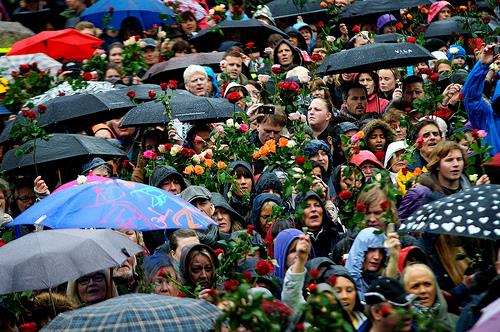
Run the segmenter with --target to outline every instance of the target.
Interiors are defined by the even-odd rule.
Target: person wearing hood
[[[428,260],[425,253],[417,245],[411,245],[401,249],[398,262],[398,270],[401,274],[406,267],[413,264],[423,264],[428,265]]]
[[[360,231],[356,237],[349,252],[346,263],[346,268],[356,284],[361,300],[364,300],[364,295],[370,285],[381,276],[393,276],[395,270],[395,276],[397,276],[397,266],[400,247],[401,245],[397,233],[389,233],[389,237],[384,233],[380,233],[380,229],[369,227]],[[389,257],[386,268],[386,257]],[[387,242],[387,247],[384,243]]]
[[[224,195],[228,202],[243,218],[247,223],[250,219],[251,215],[250,196],[254,188],[254,176],[252,168],[248,162],[240,160],[229,163],[228,168],[232,170],[231,175],[235,176],[236,184],[235,182],[234,188],[231,186],[225,186]]]
[[[104,269],[86,275],[74,280],[68,281],[66,292],[67,297],[75,304],[80,307],[102,302],[113,297],[117,297],[118,293],[110,274],[110,269]]]
[[[275,65],[278,64],[281,66],[282,72],[286,72],[298,66],[302,65],[303,60],[299,50],[292,44],[286,39],[282,39],[276,43],[273,54],[273,60]]]
[[[332,154],[333,160],[333,168],[340,165],[346,163],[346,159],[344,153],[347,148],[342,145],[341,134],[349,138],[349,139],[356,134],[359,130],[358,126],[352,122],[345,122],[341,122],[336,124],[333,129],[332,144],[333,150]]]
[[[221,92],[219,87],[218,85],[217,78],[212,68],[207,66],[202,66],[206,73],[208,77],[207,83],[207,87],[206,89],[208,93],[208,96],[214,98],[218,98],[221,96]]]
[[[169,192],[175,195],[179,195],[187,187],[185,181],[183,177],[174,167],[170,166],[163,166],[155,169],[152,174],[150,178],[150,185],[164,190]]]
[[[384,160],[384,165],[385,169],[389,172],[393,185],[397,187],[397,175],[399,171],[407,166],[409,160],[402,160],[401,156],[405,151],[408,145],[405,141],[396,141],[389,144],[387,148]]]
[[[408,293],[418,296],[417,300],[413,302],[412,308],[416,313],[424,315],[428,319],[432,319],[436,327],[441,331],[456,331],[456,327],[458,319],[457,316],[448,312],[448,305],[440,289],[433,272],[426,264],[414,264],[406,266],[401,275],[401,282]]]
[[[217,193],[212,193],[212,197],[211,201],[215,208],[215,211],[212,218],[217,222],[220,232],[230,234],[236,231],[239,231],[243,229],[243,225],[245,225],[245,221],[243,219],[229,204],[221,194]]]
[[[285,206],[283,200],[277,196],[273,194],[265,194],[258,194],[253,201],[252,210],[252,223],[256,232],[263,238],[265,238],[268,231],[271,226],[275,221],[273,218],[273,206]]]
[[[305,194],[301,193],[296,197],[295,202],[297,220],[297,224],[301,227],[307,228],[307,236],[309,234],[315,255],[319,257],[327,257],[331,258],[336,244],[339,240],[344,231],[342,224],[332,221],[330,213],[325,208],[323,201],[317,193],[310,191]]]
[[[254,193],[255,195],[266,193],[273,194],[281,198],[282,184],[275,172],[271,172],[265,171],[267,172],[262,173],[256,183]]]
[[[247,107],[247,103],[243,100],[246,98],[250,98],[248,90],[242,85],[235,82],[229,82],[231,83],[227,84],[223,92],[222,97],[227,99],[232,103],[233,103],[238,106],[244,111],[246,111]],[[239,99],[235,102],[230,99],[230,95],[234,94],[232,93],[238,93],[239,95]],[[224,89],[224,84],[223,87]]]
[[[208,246],[203,244],[187,245],[183,248],[180,261],[180,275],[183,285],[187,287],[190,291],[194,291],[197,287],[201,287],[201,291],[199,294],[199,299],[207,299],[209,290],[216,287],[216,270],[219,263],[218,258],[214,251]],[[194,294],[185,294],[185,295],[191,296]]]
[[[299,31],[304,38],[305,41],[308,48],[304,49],[308,52],[306,53],[312,54],[313,47],[316,41],[316,39],[313,30],[309,25],[304,22],[298,22],[293,25],[293,28]]]
[[[379,119],[375,119],[370,121],[364,126],[362,130],[364,133],[364,141],[366,149],[374,153],[377,158],[380,162],[384,162],[385,154],[389,146],[394,140],[394,133],[390,126],[385,122]]]
[[[449,19],[452,15],[453,6],[447,1],[437,1],[433,3],[430,5],[429,10],[427,18],[427,23],[432,23],[430,22],[445,20]]]
[[[179,289],[175,283],[179,280],[172,258],[164,252],[155,252],[153,255],[145,257],[142,265],[147,285],[152,285],[154,288],[150,291],[154,294],[166,296],[177,296],[179,293]]]
[[[365,182],[370,182],[372,174],[378,169],[384,169],[383,165],[375,155],[375,154],[368,150],[362,150],[358,152],[360,153],[354,154],[351,158],[351,163],[358,167],[362,172],[365,178]]]
[[[324,188],[323,193],[325,195],[324,199],[335,197],[336,193],[334,188],[332,176],[333,164],[333,158],[331,154],[329,146],[324,141],[317,139],[312,140],[308,141],[304,149],[304,155],[310,159],[310,160],[318,162],[321,166],[325,174],[326,181],[324,182],[316,176],[316,181],[322,181],[317,184]]]
[[[483,98],[482,93],[484,89],[485,79],[489,71],[489,66],[499,57],[494,52],[494,45],[487,45],[480,55],[479,60],[473,68],[466,81],[462,89],[464,107],[473,128],[486,130],[488,134],[484,140],[487,143],[493,146],[491,154],[494,155],[500,152],[500,84],[497,84],[494,92],[491,98],[491,103],[489,103]],[[495,74],[498,76],[498,72]]]
[[[302,51],[306,51],[307,49],[307,45],[306,41],[301,33],[292,26],[289,27],[284,30],[285,34],[286,33],[291,44],[298,48],[298,49]]]
[[[396,33],[397,30],[396,30],[395,26],[398,21],[392,14],[384,14],[380,16],[379,16],[377,20],[377,26],[378,34],[383,34]]]

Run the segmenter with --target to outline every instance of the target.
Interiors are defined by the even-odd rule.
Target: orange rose
[[[428,14],[428,9],[424,7],[423,7],[419,10],[424,14]]]
[[[281,148],[282,148],[286,147],[288,143],[288,139],[284,137],[281,137],[278,142],[278,146]]]
[[[190,165],[188,166],[184,169],[183,173],[187,175],[191,175],[195,170],[194,166]]]
[[[223,169],[227,168],[227,164],[226,163],[222,161],[218,161],[217,166],[219,169]]]
[[[261,157],[265,157],[269,154],[270,150],[268,146],[267,145],[263,145],[259,150],[258,153],[259,153]]]
[[[461,6],[460,5],[459,10],[465,12],[467,11],[467,7],[465,6]]]
[[[202,166],[198,165],[197,164],[194,168],[194,171],[196,175],[200,175],[204,173],[204,168]]]
[[[208,168],[212,168],[215,163],[212,159],[205,159],[204,165]]]
[[[406,16],[408,20],[413,20],[413,16],[411,14],[407,14],[407,16]]]
[[[320,3],[320,6],[325,9],[328,7],[327,3],[323,1]]]
[[[357,136],[360,138],[358,139],[362,139],[364,136],[364,132],[363,131],[359,131],[357,134]]]
[[[276,153],[276,142],[273,140],[268,140],[265,144],[269,150],[269,152],[274,153]]]
[[[252,155],[253,157],[253,159],[258,159],[262,156],[261,155],[259,150],[255,150],[257,151],[254,151]]]
[[[422,174],[422,169],[420,168],[415,168],[414,172],[412,173],[416,176],[418,176]]]
[[[334,4],[335,2],[335,0],[329,0],[327,1],[331,4]]]

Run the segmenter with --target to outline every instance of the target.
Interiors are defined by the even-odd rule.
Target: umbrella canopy
[[[113,9],[110,22],[106,24],[118,30],[119,30],[124,19],[131,17],[137,18],[143,30],[148,30],[152,28],[154,24],[160,25],[165,24],[171,24],[175,23],[175,14],[159,0],[101,0],[84,10],[80,16],[81,21],[90,21],[97,27],[104,28],[103,23],[104,16],[109,13],[111,7]],[[167,20],[163,20],[162,17],[167,17]]]
[[[317,68],[316,75],[320,76],[328,74],[366,72],[374,71],[381,69],[407,66],[426,61],[434,58],[431,53],[424,48],[415,44],[405,42],[403,43],[376,43],[365,45],[361,47],[335,53],[327,57],[323,63]]]
[[[39,121],[40,125],[52,131],[59,130],[66,130],[73,132],[85,129],[97,123],[103,122],[121,117],[129,110],[136,105],[127,97],[128,96],[112,91],[93,94],[88,93],[57,97],[48,101],[45,105],[47,109],[45,113],[41,116]]]
[[[174,2],[170,1],[166,0],[168,1],[164,1],[164,2],[168,7],[174,11],[182,12],[187,11],[189,11],[193,13],[197,21],[199,21],[206,17],[208,14],[205,8],[204,8],[195,0],[178,0]]]
[[[416,211],[400,226],[399,231],[410,232],[414,231],[461,236],[494,240],[500,240],[500,185],[478,185],[460,192],[432,202],[423,206]]]
[[[174,94],[170,101],[173,117],[183,122],[194,122],[198,121],[209,122],[215,122],[231,118],[234,112],[240,112],[243,110],[226,99],[220,98],[199,97],[183,90],[175,90]],[[165,125],[171,120],[165,116],[163,104],[152,101],[141,104],[136,107],[131,109],[123,118],[119,127],[149,126],[156,125]]]
[[[143,248],[134,243],[125,236],[111,230],[92,230],[69,229],[65,230],[48,230],[31,233],[8,243],[0,249],[0,295],[20,291],[52,288],[72,279],[103,269],[121,265],[128,257],[143,251]]]
[[[33,155],[34,140],[29,141],[17,148],[7,151],[2,162],[1,170],[8,172],[19,170],[19,171],[33,167],[35,163],[39,166],[47,166],[56,165],[61,162],[71,160],[74,162],[87,160],[93,157],[99,157],[107,159],[126,156],[125,152],[118,148],[109,141],[101,138],[76,134],[52,134],[47,141],[39,139],[36,141],[35,158]],[[16,156],[16,151],[28,152],[20,156]]]
[[[14,43],[16,42],[34,35],[33,31],[27,28],[20,23],[16,22],[0,21],[0,48],[10,47]]]
[[[81,33],[74,29],[65,29],[54,31],[43,31],[29,38],[17,42],[13,45],[11,51],[6,55],[18,55],[38,53],[43,53],[57,60],[63,59],[68,60],[82,61],[91,57],[96,49],[104,42],[96,37]]]
[[[468,34],[468,32],[463,23],[464,23],[465,18],[461,17],[453,17],[446,20],[437,21],[431,22],[424,33],[424,38],[448,37],[453,34],[460,35],[464,34]]]
[[[225,40],[235,40],[243,43],[250,42],[254,42],[257,47],[263,50],[268,37],[272,34],[277,33],[284,37],[288,36],[281,30],[271,25],[266,24],[256,19],[252,19],[250,20],[244,20],[230,21],[226,20],[218,24],[214,28],[201,30],[197,35],[191,38],[189,42],[193,43],[198,51],[210,51],[217,47],[222,42]]]
[[[103,182],[109,180],[109,178],[100,176],[92,175],[88,175],[86,176],[85,177],[85,182],[81,183],[79,179],[71,181],[60,186],[55,190],[51,193],[55,193],[72,187],[80,185],[86,183],[99,182]]]
[[[206,53],[194,53],[179,57],[172,58],[167,61],[158,63],[152,66],[143,77],[143,82],[158,83],[166,82],[172,78],[179,81],[183,81],[183,72],[189,65],[194,64],[205,66],[209,66],[216,71],[220,71],[220,62],[223,58],[224,52],[208,52]]]
[[[72,86],[68,82],[64,82],[40,95],[32,98],[29,101],[33,102],[36,105],[40,104],[44,104],[50,100],[60,96],[62,93],[66,96],[83,93],[96,93],[108,91],[115,90],[114,86],[112,83],[105,81],[87,81],[87,85],[83,87],[76,90],[73,90]]]
[[[156,84],[136,84],[138,85],[125,86],[118,88],[120,89],[115,92],[118,94],[125,96],[132,90],[135,94],[135,99],[141,101],[147,101],[153,99],[148,95],[151,90],[155,92],[155,94],[159,94],[163,91],[162,90],[160,86]]]
[[[58,70],[61,69],[62,65],[61,63],[46,55],[42,53],[36,53],[34,54],[29,54],[13,56],[4,56],[0,57],[0,68],[5,70],[2,76],[7,79],[11,79],[10,73],[13,71],[19,71],[19,66],[22,64],[26,64],[37,63],[37,67],[42,70],[46,71],[50,70],[52,74],[56,75]]]
[[[22,224],[46,226],[54,229],[67,228],[98,228],[131,229],[141,231],[188,228],[195,229],[207,229],[209,224],[215,224],[215,222],[193,206],[179,197],[159,188],[134,182],[115,179],[111,179],[101,182],[93,182],[71,187],[51,195],[38,202],[18,216],[9,226],[22,225]]]
[[[341,14],[341,18],[347,18],[363,16],[373,14],[384,14],[393,11],[397,11],[402,8],[411,8],[416,7],[420,5],[429,5],[435,1],[431,0],[401,0],[397,1],[391,0],[371,0],[367,1],[355,1],[350,5],[344,8]]]
[[[406,40],[406,38],[404,35],[397,33],[387,33],[389,34],[375,35],[374,37],[374,41],[377,43],[395,43]]]
[[[11,120],[5,122],[4,125],[4,126],[0,134],[0,144],[2,144],[10,140],[10,134],[15,123],[17,121],[22,118],[24,122],[24,117],[19,117],[15,119],[17,120]]]
[[[318,0],[308,1],[300,7],[300,2],[304,1],[280,0],[274,0],[266,4],[269,8],[272,14],[273,18],[277,19],[300,15],[311,14],[325,11],[327,10],[323,8],[319,5],[322,1]]]
[[[53,331],[64,332],[76,331],[85,332],[98,331],[103,332],[122,331],[149,332],[153,331],[176,332],[207,332],[213,330],[216,318],[220,315],[220,310],[215,306],[207,301],[187,298],[181,298],[151,294],[129,294],[110,299],[100,303],[60,314],[42,329],[47,332]]]

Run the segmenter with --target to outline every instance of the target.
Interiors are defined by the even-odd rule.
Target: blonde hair
[[[391,222],[399,226],[399,220],[395,212],[397,210],[392,201],[388,199],[388,195],[387,191],[383,189],[376,185],[368,185],[363,188],[360,192],[357,198],[356,202],[357,204],[361,203],[365,205],[366,209],[372,203],[378,201],[378,200],[382,201],[387,200],[389,204],[388,208],[390,215]]]
[[[436,145],[432,151],[429,156],[429,161],[427,165],[427,169],[433,174],[439,173],[439,168],[441,160],[447,156],[451,151],[458,150],[460,151],[464,162],[464,170],[467,165],[467,156],[458,143],[454,141],[441,141]]]
[[[455,285],[461,284],[466,270],[471,260],[467,258],[461,260],[457,260],[457,255],[465,252],[461,246],[454,246],[453,237],[448,235],[439,235],[435,244],[435,248],[437,252],[440,262]]]

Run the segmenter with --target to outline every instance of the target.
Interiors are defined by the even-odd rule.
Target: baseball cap
[[[191,203],[198,199],[202,199],[211,200],[212,196],[210,191],[204,187],[192,185],[193,186],[189,186],[184,190],[180,193],[180,197],[186,201],[190,203]]]
[[[156,41],[154,39],[150,38],[145,38],[141,40],[145,43],[145,47],[149,47],[156,48]]]
[[[366,304],[371,305],[386,302],[394,306],[401,307],[405,307],[409,305],[416,299],[416,295],[407,293],[399,281],[391,278],[381,278],[372,282],[372,283],[364,295]]]

